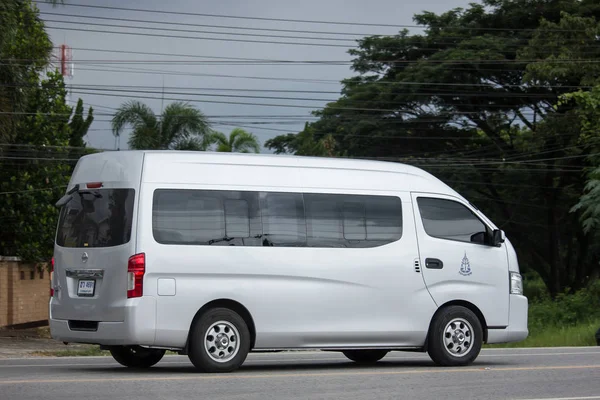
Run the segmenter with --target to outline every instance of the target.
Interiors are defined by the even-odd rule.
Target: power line
[[[93,29],[73,28],[54,26],[48,26],[48,28],[62,30],[84,32],[107,34],[128,35],[151,37],[156,37],[178,39],[208,40],[230,42],[268,44],[290,45],[309,46],[326,47],[349,48],[358,48],[358,46],[354,46],[329,43],[313,43],[299,42],[279,41],[257,40],[210,37],[187,36],[179,35],[171,35],[151,33],[117,31],[110,31]],[[421,50],[439,51],[441,49],[435,47],[429,48],[422,47]],[[388,50],[396,49],[400,50],[404,47],[395,46],[393,47],[387,47]],[[332,39],[317,39],[320,40],[334,40]],[[132,27],[128,27],[125,29],[132,29]],[[221,33],[212,33],[215,34],[223,34]],[[312,39],[304,39],[308,41]]]
[[[68,88],[73,92],[82,90],[98,92],[122,92],[163,95],[163,94],[202,97],[226,97],[281,100],[304,101],[315,101],[334,102],[340,99],[328,98],[284,97],[276,96],[236,94],[231,92],[290,93],[305,93],[338,94],[338,92],[324,91],[269,90],[261,89],[203,88],[164,87],[165,91],[158,87],[154,87],[155,91],[150,87],[127,85],[73,85]],[[555,100],[558,96],[550,93],[527,93],[496,91],[477,91],[467,92],[449,91],[445,92],[438,90],[434,91],[410,92],[390,91],[385,94],[407,94],[412,96],[453,97],[480,97],[508,99],[508,98],[541,99]],[[369,100],[361,100],[351,99],[355,103],[365,103],[380,102],[381,100],[376,97]],[[220,91],[229,92],[225,94],[221,93],[191,93],[184,91],[175,91],[171,89],[209,92]],[[496,107],[504,107],[515,106],[512,104],[486,104],[485,108]],[[30,87],[33,85],[5,84],[0,87]],[[391,101],[385,101],[386,104],[405,104],[404,101]]]
[[[279,18],[240,16],[217,14],[182,12],[167,10],[156,10],[137,8],[131,8],[95,5],[73,4],[63,4],[69,7],[77,7],[125,11],[151,13],[163,15],[176,15],[202,17],[222,18],[248,20],[255,20],[279,22],[286,22],[310,24],[342,25],[353,26],[391,27],[394,28],[414,28],[425,29],[429,26],[420,25],[390,24],[358,22],[311,20]],[[461,27],[452,25],[445,27],[460,30],[503,31],[511,32],[516,31],[534,31],[537,29],[529,28],[487,28],[468,26]],[[552,31],[585,32],[585,29],[573,30],[557,29]],[[444,26],[435,26],[439,28],[444,28]]]
[[[192,23],[188,23],[180,21],[163,21],[143,19],[124,18],[89,15],[58,13],[43,11],[40,14],[60,17],[77,18],[110,21],[131,22],[142,24],[150,24],[186,26],[197,28],[197,27],[249,31],[280,32],[289,33],[327,35],[350,36],[357,36],[361,38],[370,37],[390,37],[398,35],[398,32],[384,34],[380,33],[349,32],[329,31],[321,31],[298,29],[267,28],[263,27],[259,28],[235,25],[216,25]],[[447,44],[455,44],[450,40],[458,40],[465,39],[465,36],[449,36],[445,35],[441,37],[449,42],[441,42],[437,39],[432,40],[429,38],[428,43]],[[511,44],[516,46],[520,43],[528,44],[530,39],[526,37],[520,38],[500,36],[494,38],[509,40]],[[581,42],[580,38],[562,38],[563,42]],[[81,23],[63,20],[54,20],[50,22]],[[488,28],[465,28],[469,30],[482,31]],[[133,26],[127,25],[128,28],[145,28],[147,27]],[[572,30],[564,30],[560,29],[554,31],[565,32],[569,32]],[[159,27],[151,27],[151,29],[163,29]],[[515,29],[506,29],[511,32],[516,31]],[[422,26],[423,30],[428,26]],[[112,26],[109,23],[105,26]],[[457,28],[453,26],[452,29]]]
[[[352,64],[354,61],[334,60],[293,60],[271,59],[244,58],[234,57],[224,57],[201,55],[148,52],[137,51],[115,50],[87,48],[72,48],[72,50],[121,54],[131,54],[157,56],[191,58],[214,59],[240,61],[257,62],[256,66],[262,63],[266,65],[277,64],[287,64],[296,65],[301,64],[330,65],[339,65]],[[490,86],[490,84],[449,83],[408,82],[369,82],[372,84],[407,84],[424,85],[428,84],[462,86]],[[529,85],[531,84],[512,85],[501,85],[504,87],[542,87],[579,88],[582,86],[554,85]],[[455,61],[463,63],[477,61],[493,63],[500,62],[497,60],[473,60],[466,59],[460,60],[438,61],[443,62]],[[127,60],[114,60],[99,60],[100,63],[106,61],[118,63]],[[381,61],[380,62],[398,63],[405,62],[401,60]],[[533,61],[538,62],[541,60],[520,60],[526,62]],[[137,62],[141,63],[149,60],[133,60]],[[569,60],[562,59],[558,62],[568,62]],[[590,59],[589,61],[598,62],[598,59]],[[80,60],[78,61],[93,62],[93,60]],[[501,60],[501,62],[513,62],[510,60]],[[414,62],[425,62],[428,60],[419,60]],[[160,61],[166,63],[171,63],[171,61]],[[576,62],[581,59],[572,59]],[[430,60],[433,62],[439,60]],[[332,81],[338,83],[340,81]]]
[[[66,186],[60,186],[48,188],[34,189],[26,190],[14,191],[4,192],[0,192],[0,195],[4,195],[17,194],[33,192],[45,191],[49,191],[66,188],[68,186],[64,185]],[[4,158],[2,157],[0,157],[0,158]]]
[[[246,65],[287,66],[296,66],[300,65],[307,66],[311,65],[318,66],[333,66],[348,65],[353,62],[347,61],[321,60],[264,60],[252,61],[234,60],[222,61],[194,60],[160,60],[138,59],[126,60],[128,59],[74,59],[73,61],[84,65],[88,64],[105,65],[109,65],[113,64],[120,65],[152,64],[157,65]],[[379,62],[394,65],[421,65],[432,64],[459,65],[473,63],[482,65],[513,64],[523,64],[530,65],[551,63],[552,64],[583,64],[599,64],[600,60],[596,59],[586,59],[580,58],[568,59],[564,59],[548,61],[545,60],[509,59],[500,60],[496,59],[458,59],[444,60],[430,59],[408,60],[380,60]],[[44,61],[43,59],[2,59],[3,62],[11,62],[11,65],[27,65],[31,62]]]
[[[184,29],[149,26],[139,26],[90,22],[84,22],[86,26],[94,26],[114,28],[137,29],[146,30],[185,33],[221,35],[252,37],[257,37],[281,39],[292,39],[343,42],[352,42],[356,43],[360,38],[347,38],[315,36],[297,36],[277,34],[268,34],[241,32],[231,32],[209,31],[194,29]],[[427,45],[446,45],[451,46],[455,45],[457,40],[463,40],[464,38],[460,37],[453,41],[449,38],[444,36],[445,42],[438,39],[428,39]],[[517,49],[528,45],[528,39],[524,38],[511,41],[503,47]],[[597,49],[594,44],[584,45],[581,44],[581,39],[576,38],[574,39],[566,39],[562,41],[571,42],[577,44],[579,48]],[[44,22],[82,25],[81,21],[64,20],[46,19]],[[545,47],[558,48],[566,43],[556,44],[552,41]],[[119,19],[115,18],[115,20],[119,20],[139,23],[144,22],[133,19]],[[150,23],[168,24],[169,26],[177,23],[155,22]],[[422,47],[421,50],[438,50],[440,49]],[[82,18],[96,18],[89,16],[75,16]],[[398,46],[386,46],[389,50]],[[300,31],[293,31],[297,33],[307,33]],[[394,35],[388,35],[385,37],[390,37]],[[113,19],[109,18],[104,17],[104,19]],[[176,25],[185,25],[180,23]],[[375,37],[381,37],[380,34]],[[595,50],[594,54],[598,53]]]
[[[169,74],[168,75],[211,77],[217,77],[228,78],[245,79],[262,80],[281,81],[301,83],[311,83],[332,84],[339,85],[341,82],[334,80],[317,79],[295,78],[288,78],[268,77],[222,74],[193,73],[181,71],[158,70],[154,70],[139,68],[117,67],[112,67],[111,65],[112,70],[104,69],[98,69],[86,67],[79,68],[82,70],[87,71],[104,72],[127,73],[145,73],[161,75]]]
[[[355,47],[337,44],[321,43],[306,43],[298,42],[276,41],[267,41],[243,39],[234,39],[210,37],[197,37],[193,36],[171,35],[135,32],[113,31],[77,28],[71,28],[52,26],[48,26],[48,28],[62,30],[105,34],[128,35],[151,37],[155,37],[175,39],[183,39],[208,40],[229,42],[250,43],[270,44],[289,45],[310,46],[327,47],[333,47],[344,48]]]
[[[101,20],[110,20],[128,22],[160,24],[165,24],[169,25],[174,24],[180,26],[200,27],[207,28],[229,29],[262,31],[294,33],[317,34],[349,36],[359,36],[363,37],[370,36],[385,36],[381,34],[367,33],[335,32],[327,31],[301,30],[274,28],[259,28],[229,25],[215,25],[191,23],[187,23],[179,21],[174,22],[172,21],[164,21],[137,19],[98,16],[71,14],[65,14],[42,11],[41,14],[73,18],[85,18]]]
[[[113,54],[132,54],[156,56],[177,57],[197,58],[242,61],[272,62],[287,63],[315,63],[326,62],[349,63],[352,61],[344,60],[335,61],[319,60],[287,60],[275,59],[253,58],[231,57],[212,56],[204,55],[184,54],[152,52],[117,50],[100,49],[90,48],[73,47],[70,49],[74,50],[94,52],[104,52]]]
[[[338,85],[342,82],[336,80],[318,79],[287,78],[252,76],[235,75],[192,73],[183,71],[159,70],[152,70],[140,68],[135,68],[108,66],[112,69],[97,69],[85,67],[80,69],[87,71],[108,72],[141,73],[164,74],[169,74],[187,76],[218,77],[265,80],[282,81],[301,83],[317,83],[334,84]],[[378,81],[365,83],[365,85],[429,86],[471,87],[495,88],[494,84],[476,83],[460,83],[438,82],[394,81]],[[524,89],[539,88],[587,89],[590,89],[594,86],[558,85],[502,84],[501,88],[522,88]],[[110,50],[100,50],[104,52]]]
[[[158,27],[149,27],[113,24],[106,24],[89,22],[85,22],[85,26],[93,26],[108,27],[132,29],[159,30],[169,32],[191,33],[202,34],[227,35],[233,36],[258,37],[270,38],[287,39],[317,40],[324,41],[322,40],[351,42],[355,42],[355,40],[346,38],[333,38],[309,36],[302,36],[280,35],[251,33],[225,32],[196,30]],[[46,19],[45,22],[55,23],[76,24],[81,25],[81,21],[70,21]]]

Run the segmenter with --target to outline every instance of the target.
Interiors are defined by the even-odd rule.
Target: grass
[[[88,356],[108,356],[111,354],[107,351],[100,350],[99,346],[91,346],[91,347],[79,349],[68,350],[46,351],[42,351],[31,353],[35,356],[48,357],[65,357]]]
[[[600,318],[592,321],[571,326],[552,327],[548,327],[538,332],[533,332],[522,342],[493,345],[487,345],[484,347],[493,348],[506,348],[529,347],[560,347],[583,346],[596,346],[595,335],[596,331],[600,328]]]

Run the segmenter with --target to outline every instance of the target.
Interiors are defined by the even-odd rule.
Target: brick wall
[[[37,266],[23,263],[14,258],[6,257],[0,257],[0,327],[23,324],[48,320],[49,284],[50,275],[45,265]]]

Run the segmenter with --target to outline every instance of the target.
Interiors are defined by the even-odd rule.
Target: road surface
[[[245,399],[436,399],[569,399],[600,400],[600,347],[583,348],[485,349],[471,367],[445,368],[434,366],[426,354],[392,352],[376,365],[367,367],[357,366],[338,353],[312,352],[260,353],[250,355],[240,370],[227,374],[198,374],[185,356],[167,356],[156,366],[146,371],[135,371],[120,366],[109,357],[0,359],[0,400],[125,399],[129,400],[176,399],[196,400]]]

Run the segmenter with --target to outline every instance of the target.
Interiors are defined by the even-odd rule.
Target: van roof
[[[365,170],[386,172],[407,173],[424,177],[433,177],[432,175],[417,167],[406,164],[394,162],[363,159],[327,157],[305,156],[272,154],[234,153],[202,151],[168,150],[126,150],[124,151],[108,151],[101,154],[111,153],[118,156],[125,157],[129,154],[141,153],[148,154],[166,161],[188,157],[197,158],[200,162],[213,163],[224,163],[254,165],[277,166],[281,165],[303,167],[314,167],[356,170]],[[93,154],[85,157],[93,156]]]
[[[364,172],[371,177],[373,173],[380,172],[406,175],[402,181],[410,190],[425,191],[432,191],[462,197],[439,179],[427,172],[417,167],[397,162],[342,158],[265,154],[239,153],[228,153],[204,151],[158,150],[126,150],[124,151],[107,151],[83,156],[81,160],[89,160],[93,165],[95,160],[105,162],[112,160],[123,167],[129,166],[135,169],[142,159],[149,168],[158,174],[168,166],[183,163],[190,167],[194,164],[218,164],[225,165],[275,167],[290,167],[314,169],[342,170]],[[156,169],[150,165],[157,165]]]

